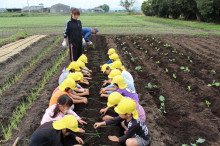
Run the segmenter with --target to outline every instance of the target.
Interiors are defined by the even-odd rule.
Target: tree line
[[[185,20],[195,20],[207,22],[212,22],[219,23],[220,21],[220,0],[147,0],[142,3],[141,9],[146,16],[156,16],[165,18],[169,18],[170,16],[174,19],[178,19],[181,15]]]

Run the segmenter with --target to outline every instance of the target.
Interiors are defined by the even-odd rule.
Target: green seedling
[[[137,61],[135,60],[139,58],[135,57],[132,57],[131,60],[133,62]]]
[[[122,45],[125,45],[126,43],[127,42],[122,42],[121,46]]]
[[[93,44],[90,46],[94,49],[95,49],[95,45]]]
[[[187,60],[191,63],[193,62],[190,57],[191,56],[187,56]]]
[[[132,53],[128,53],[128,55],[132,57]]]
[[[170,47],[170,45],[166,43],[167,44],[162,45],[165,47]]]
[[[140,66],[138,66],[134,69],[137,70],[138,72],[142,72],[142,67]]]
[[[148,38],[147,40],[146,38],[145,42],[149,42]]]
[[[178,53],[176,49],[175,49],[171,51],[173,52],[171,53]]]
[[[118,38],[116,39],[119,41],[122,39]]]
[[[216,74],[216,71],[213,69],[210,71],[214,74]]]
[[[158,51],[161,49],[159,47],[155,47],[155,50]]]
[[[175,74],[173,74],[173,78],[176,79],[177,78]]]
[[[149,52],[146,50],[145,53],[146,54]]]
[[[166,114],[167,112],[165,110],[165,102],[164,104],[165,100],[165,97],[161,95],[160,94],[159,99],[161,102],[160,108],[158,110],[162,113]]]
[[[152,48],[154,44],[152,43],[150,45]]]
[[[184,55],[184,53],[179,53],[179,55]]]
[[[135,45],[138,43],[136,42],[132,43]]]
[[[153,57],[153,56],[149,58],[151,59],[155,58]]]
[[[122,50],[125,51],[126,49],[126,47],[123,47]]]
[[[167,69],[169,68],[165,68],[165,71],[167,74],[169,70]]]
[[[126,54],[126,55],[130,53],[127,51],[125,51],[124,54]]]
[[[187,90],[189,91],[193,90],[191,88],[191,86],[187,86]]]
[[[128,36],[125,37],[130,40],[130,37]]]
[[[162,55],[167,56],[169,54],[167,53],[162,53]]]
[[[196,143],[191,143],[190,145],[186,144],[182,144],[182,146],[197,146],[198,143],[200,143],[200,144],[205,142],[207,140],[199,138],[196,140]]]
[[[218,86],[216,87],[220,86],[220,82],[215,82],[215,80],[213,80],[212,84],[210,84],[206,85],[210,87],[213,86]]]
[[[160,64],[160,61],[156,61],[155,63]]]
[[[144,87],[148,89],[157,88],[157,85],[153,85],[150,83],[149,82],[147,86]]]
[[[141,48],[138,49],[143,50],[142,46]]]
[[[162,41],[158,41],[158,44],[162,43],[160,42]]]
[[[136,45],[139,47],[140,47],[140,45]]]
[[[176,59],[169,59],[169,61],[174,62],[176,62]]]
[[[180,69],[185,71],[190,72],[190,69],[187,67],[181,66]]]
[[[205,100],[205,102],[208,108],[211,104],[208,100]]]

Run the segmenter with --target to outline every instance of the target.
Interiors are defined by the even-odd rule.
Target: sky
[[[60,3],[67,5],[71,6],[69,7],[83,8],[87,9],[89,8],[93,8],[100,5],[104,4],[108,4],[109,5],[111,10],[120,9],[122,10],[123,8],[119,5],[120,1],[121,0],[28,0],[30,6],[36,6],[43,2],[45,8],[46,7],[50,7],[55,4]],[[26,6],[27,6],[27,0],[0,0],[0,8],[22,8]],[[137,1],[136,8],[140,9],[142,2],[145,0],[135,0]]]

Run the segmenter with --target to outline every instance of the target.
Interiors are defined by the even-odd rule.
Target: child
[[[77,61],[81,61],[85,63],[85,64],[88,63],[88,59],[86,55],[84,54],[82,54]],[[89,77],[90,75],[91,77],[92,70],[89,70],[87,67],[83,70],[82,71],[83,73],[87,73]]]
[[[109,56],[113,54],[114,53],[116,53],[114,48],[110,48],[108,51],[108,53],[107,53]],[[110,59],[106,64],[110,64],[114,62]]]
[[[108,110],[109,109],[114,106],[119,104],[122,100],[126,99],[127,98],[121,95],[121,94],[117,92],[114,92],[110,94],[108,98],[107,107],[103,109],[100,110],[101,115],[103,113],[105,114]],[[138,103],[136,103],[136,109],[138,113],[139,119],[144,123],[146,120],[145,112],[142,106]],[[113,119],[113,117],[107,115],[103,117],[104,122],[105,121],[109,119]]]
[[[113,61],[111,62],[120,61],[119,56],[117,53],[114,53],[108,57]]]
[[[112,136],[108,136],[109,140],[116,142],[124,143],[125,142],[127,146],[146,146],[150,144],[151,140],[147,126],[139,119],[138,118],[138,114],[136,108],[136,104],[132,99],[128,98],[125,99],[119,103],[117,107],[114,108],[115,112],[119,114],[119,116],[109,120],[97,123],[94,124],[94,128],[96,129],[101,126],[106,125],[117,124],[121,123],[122,127],[126,129],[127,131],[124,135],[120,137]]]
[[[78,124],[77,120],[74,116],[70,115],[65,115],[62,119],[54,122],[48,122],[40,126],[40,127],[36,129],[31,138],[29,146],[58,146],[69,145],[73,143],[73,140],[75,140],[79,143],[82,144],[84,143],[82,139],[74,134],[73,132],[79,132],[83,133],[86,131],[82,130],[84,129],[78,128]]]
[[[74,116],[78,121],[81,124],[88,124],[85,121],[81,120],[81,119],[74,111],[70,110],[70,108],[73,104],[72,100],[71,99],[68,95],[64,94],[65,95],[61,95],[58,99],[57,102],[58,103],[47,108],[45,113],[41,121],[41,125],[45,123],[54,121],[62,119],[65,115],[65,114],[69,114]]]
[[[66,78],[68,79],[65,79],[62,83],[58,88],[59,88],[59,90],[55,92],[52,96],[50,100],[49,106],[53,106],[51,105],[57,104],[57,100],[61,95],[66,94],[72,99],[74,104],[77,103],[83,103],[87,104],[88,102],[87,98],[80,97],[79,99],[74,99],[71,94],[72,90],[76,90],[75,89],[76,84],[74,80],[70,78]]]
[[[123,77],[125,78],[134,84],[134,80],[131,74],[127,71],[125,69],[122,65],[121,61],[117,61],[113,62],[114,63],[110,66],[111,68],[112,69],[119,69],[121,72]]]

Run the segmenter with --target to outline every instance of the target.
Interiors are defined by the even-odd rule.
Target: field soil
[[[92,77],[90,81],[90,85],[84,87],[90,89],[90,94],[88,97],[89,104],[77,104],[75,110],[80,117],[88,123],[87,125],[79,125],[86,130],[86,134],[76,134],[85,140],[85,145],[94,146],[106,145],[111,146],[121,145],[108,140],[108,135],[112,135],[121,136],[123,132],[119,125],[105,126],[96,130],[92,127],[95,122],[100,121],[103,116],[99,112],[100,109],[106,106],[107,98],[99,98],[99,91],[103,82],[108,77],[101,72],[99,66],[108,61],[107,50],[110,48],[116,48],[124,65],[129,72],[133,75],[136,89],[139,95],[140,103],[146,111],[146,124],[152,137],[152,142],[151,146],[173,146],[194,143],[199,138],[203,138],[207,140],[201,146],[211,145],[216,146],[220,145],[220,103],[219,99],[220,91],[218,86],[207,87],[213,80],[220,81],[219,55],[219,46],[220,38],[215,36],[205,37],[194,37],[183,35],[158,35],[152,36],[134,35],[130,36],[120,35],[96,35],[91,37],[91,41],[95,44],[95,49],[89,47],[86,54],[89,58],[87,67],[93,70]],[[8,123],[14,109],[21,100],[25,100],[25,98],[42,77],[46,69],[52,66],[59,55],[64,53],[65,49],[61,45],[61,40],[58,44],[26,73],[22,77],[22,78],[3,93],[0,99],[0,121],[4,126]],[[17,137],[20,137],[18,145],[23,146],[28,145],[31,136],[34,131],[40,124],[41,119],[49,103],[50,98],[53,91],[58,85],[58,79],[64,67],[68,66],[69,62],[69,55],[61,64],[56,72],[47,83],[44,89],[34,102],[31,108],[27,110],[17,130],[13,130],[13,134],[8,142],[2,145],[12,145]],[[162,114],[158,109],[161,103],[159,99],[160,94],[165,97],[165,106],[166,114]],[[56,37],[52,38],[45,37],[51,42],[47,44],[41,40],[39,42],[41,47],[51,44]],[[144,88],[149,82],[153,85],[157,85],[157,88],[150,89]],[[106,113],[113,116],[117,116],[112,109]],[[185,71],[180,69],[181,66],[188,67],[190,71]],[[6,62],[4,70],[13,63]],[[205,104],[205,100],[209,100],[211,104],[209,107]],[[142,71],[135,70],[136,66],[141,66]],[[191,86],[190,92],[186,87]],[[24,59],[24,63],[28,61],[28,58]],[[172,78],[174,73],[177,78]],[[20,70],[17,68],[11,71]],[[214,69],[216,73],[210,71]]]

